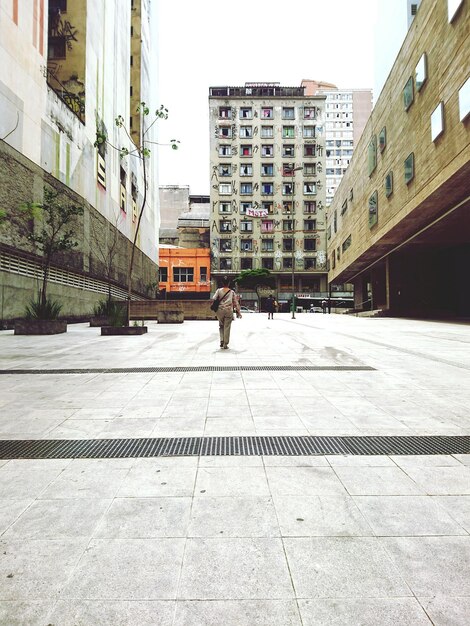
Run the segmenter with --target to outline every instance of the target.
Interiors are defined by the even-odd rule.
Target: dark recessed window
[[[405,183],[408,184],[414,177],[414,153],[412,153],[405,159],[404,166],[404,171]]]
[[[370,229],[378,222],[378,194],[376,190],[370,197],[368,203],[368,212],[369,210],[368,219],[368,223]]]
[[[413,102],[414,98],[413,79],[411,76],[406,83],[404,88],[403,91],[403,98],[405,110],[408,110]]]
[[[393,172],[391,171],[386,174],[384,185],[386,198],[387,197],[388,197],[392,194],[393,190]]]

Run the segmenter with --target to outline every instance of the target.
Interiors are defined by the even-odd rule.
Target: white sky
[[[181,143],[178,152],[162,146],[159,151],[159,185],[190,185],[190,194],[209,194],[209,130],[208,99],[209,87],[225,85],[239,86],[249,82],[278,82],[286,86],[300,86],[301,79],[316,79],[333,83],[342,88],[374,88],[374,97],[386,78],[406,32],[406,0],[154,0],[158,24],[158,104],[164,104],[169,110],[169,120],[160,123],[160,143],[176,137]]]

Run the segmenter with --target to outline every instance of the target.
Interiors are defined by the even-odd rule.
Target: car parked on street
[[[240,306],[240,310],[242,314],[245,313],[255,313],[255,311],[245,306]]]
[[[321,307],[311,306],[309,310],[309,313],[322,313],[322,309]]]

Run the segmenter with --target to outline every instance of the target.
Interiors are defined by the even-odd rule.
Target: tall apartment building
[[[117,297],[126,296],[130,244],[135,234],[144,188],[141,161],[132,157],[120,158],[119,152],[108,145],[94,146],[98,131],[107,134],[110,144],[136,148],[124,130],[116,126],[115,117],[122,115],[135,143],[139,143],[142,130],[134,109],[142,99],[156,108],[151,99],[150,69],[153,58],[149,0],[110,3],[103,0],[0,0],[0,206],[10,211],[27,201],[41,201],[44,184],[56,191],[62,199],[84,206],[84,214],[78,221],[74,232],[78,245],[71,254],[54,259],[54,271],[50,281],[50,295],[63,301],[65,315],[88,313],[93,309],[93,303],[107,293],[108,281],[112,282],[112,293]],[[0,231],[0,276],[1,318],[8,319],[22,315],[25,304],[35,292],[41,259],[28,241],[7,224]],[[146,286],[156,281],[158,260],[158,186],[155,174],[156,154],[154,150],[148,166],[150,173],[146,207],[138,236],[133,288],[138,295],[146,295]],[[109,253],[112,244],[115,251],[111,262]]]
[[[372,89],[339,89],[335,85],[312,80],[303,80],[301,84],[305,87],[306,95],[326,95],[325,112],[326,194],[326,206],[328,207],[350,162],[354,149],[357,144],[372,110]]]
[[[241,270],[264,268],[270,270],[276,279],[276,296],[286,309],[292,298],[292,282],[296,297],[312,298],[327,290],[325,247],[325,96],[305,96],[305,87],[285,87],[275,83],[247,83],[240,87],[211,87],[209,92],[210,124],[212,277],[216,279],[224,274],[238,274]],[[246,301],[254,300],[254,294],[245,294]]]

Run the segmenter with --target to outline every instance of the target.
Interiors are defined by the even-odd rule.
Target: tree
[[[162,105],[155,112],[155,118],[150,124],[146,125],[146,119],[150,114],[150,110],[145,102],[141,102],[137,109],[141,116],[141,135],[140,144],[136,145],[124,123],[124,118],[120,115],[114,120],[117,127],[123,129],[130,143],[134,147],[130,149],[126,147],[120,147],[115,146],[108,141],[107,133],[102,129],[97,129],[95,147],[99,147],[104,143],[108,145],[119,152],[121,159],[128,156],[136,158],[142,163],[143,187],[143,196],[131,249],[128,270],[127,281],[128,293],[127,298],[128,302],[127,311],[127,324],[129,324],[130,312],[130,305],[132,289],[132,273],[138,236],[142,219],[147,201],[148,174],[147,162],[152,152],[148,145],[169,145],[174,150],[178,149],[179,140],[171,139],[169,144],[160,144],[149,139],[149,132],[157,121],[162,119],[165,120],[168,118],[168,110]]]
[[[258,269],[242,270],[238,276],[234,280],[238,287],[255,290],[258,298],[258,304],[260,309],[260,290],[267,287],[274,289],[275,287],[275,278],[268,269],[264,268]]]
[[[47,303],[47,290],[50,266],[55,255],[60,252],[64,252],[72,249],[78,245],[73,236],[75,231],[74,226],[75,218],[83,213],[83,207],[78,205],[63,202],[59,200],[59,194],[46,186],[43,189],[43,199],[42,203],[28,202],[20,206],[20,213],[29,220],[34,220],[34,226],[25,236],[35,247],[42,257],[42,284],[38,295],[37,306],[38,316],[41,317],[41,311],[45,311]]]

